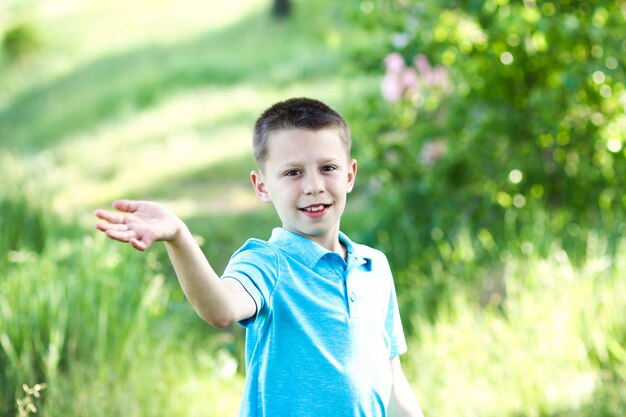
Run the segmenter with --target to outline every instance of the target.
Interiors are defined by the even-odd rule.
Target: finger
[[[96,224],[96,228],[104,232],[111,230],[123,232],[131,230],[126,224],[122,224],[105,222],[99,222]]]
[[[124,199],[120,199],[122,200],[118,200],[113,203],[113,207],[118,210],[124,212],[131,213],[135,211],[139,208],[140,203],[139,201]]]
[[[155,241],[155,239],[153,235],[151,234],[145,234],[141,237],[140,241],[144,244],[146,248],[150,247]]]
[[[131,238],[129,241],[132,247],[140,251],[144,251],[147,250],[150,245],[147,243],[137,239],[138,238]]]
[[[123,231],[111,229],[109,229],[105,231],[106,236],[112,239],[123,242],[130,242],[131,239],[136,239],[137,236],[135,232],[131,230]]]
[[[94,214],[97,217],[110,223],[119,224],[125,223],[124,222],[124,215],[104,210],[96,210]]]
[[[117,224],[106,222],[97,222],[95,226],[97,230],[99,230],[103,232],[105,232],[112,229],[115,230],[119,230],[116,228]]]
[[[155,237],[148,233],[147,234],[143,234],[140,238],[141,239],[134,239],[136,244],[136,246],[133,242],[133,239],[131,239],[131,244],[136,248],[140,250],[145,250],[149,248],[155,241]]]

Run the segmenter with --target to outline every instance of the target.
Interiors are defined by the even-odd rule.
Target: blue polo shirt
[[[387,415],[392,383],[390,359],[406,351],[406,347],[391,273],[387,259],[382,252],[354,243],[341,232],[339,238],[347,249],[347,263],[338,253],[330,252],[310,239],[277,227],[268,242],[251,238],[231,258],[222,277],[237,279],[252,296],[256,304],[256,315],[241,323],[246,329],[246,381],[240,411],[240,417],[382,417]]]

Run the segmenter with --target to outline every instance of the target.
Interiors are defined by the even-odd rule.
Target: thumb
[[[149,239],[144,239],[140,240],[136,238],[132,238],[128,241],[131,245],[131,246],[140,251],[144,251],[148,249],[149,247],[153,242]]]

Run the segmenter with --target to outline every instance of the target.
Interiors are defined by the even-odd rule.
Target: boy
[[[250,239],[234,254],[221,278],[215,273],[184,223],[158,203],[121,200],[113,204],[121,213],[98,210],[95,215],[103,220],[96,227],[112,239],[129,243],[141,252],[157,241],[164,241],[183,291],[199,315],[210,324],[221,328],[237,322],[246,328],[246,382],[239,416],[297,417],[392,416],[422,417],[422,412],[400,365],[399,357],[406,349],[391,273],[385,256],[379,251],[354,243],[339,230],[347,195],[353,189],[358,165],[350,156],[351,137],[345,121],[338,113],[317,100],[298,98],[276,103],[261,115],[255,125],[253,144],[258,167],[250,176],[256,195],[264,202],[272,202],[282,223],[282,228],[275,228],[269,241]]]

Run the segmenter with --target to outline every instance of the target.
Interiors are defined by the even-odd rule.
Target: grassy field
[[[16,400],[29,397],[21,385],[47,384],[35,402],[41,416],[235,416],[242,386],[243,331],[237,327],[218,332],[202,322],[184,299],[160,245],[145,256],[95,235],[92,212],[119,197],[154,199],[164,202],[188,222],[218,271],[224,267],[230,254],[249,236],[266,237],[277,220],[271,208],[256,201],[247,176],[253,165],[249,134],[256,115],[271,103],[285,97],[305,95],[320,98],[340,109],[377,89],[379,80],[348,69],[350,47],[370,41],[350,27],[339,2],[295,2],[294,15],[284,22],[271,19],[267,1],[209,2],[142,0],[136,2],[47,0],[33,3],[10,16],[31,21],[41,40],[39,52],[12,62],[0,58],[0,393],[0,417],[19,415]],[[589,259],[574,264],[556,242],[547,259],[532,254],[522,259],[503,255],[501,267],[489,273],[505,291],[486,291],[502,302],[482,304],[476,289],[461,288],[433,324],[411,306],[419,288],[400,294],[405,321],[414,331],[404,366],[428,416],[589,417],[626,415],[626,284],[626,245],[622,244],[615,259],[606,257],[604,237],[589,234]],[[359,193],[358,186],[344,224],[349,232],[358,229]],[[0,12],[0,23],[8,22],[8,14]],[[436,280],[455,280],[443,274]]]
[[[252,124],[259,113],[271,103],[292,96],[314,96],[340,107],[346,95],[369,82],[346,83],[342,76],[342,43],[347,35],[338,8],[328,2],[297,4],[289,21],[276,21],[270,17],[268,2],[254,1],[218,3],[143,1],[134,3],[90,1],[79,3],[52,1],[35,3],[25,15],[36,30],[42,46],[38,52],[14,62],[0,61],[0,154],[3,248],[0,312],[0,416],[16,415],[16,400],[27,396],[22,387],[44,382],[42,415],[234,415],[238,407],[241,384],[242,330],[237,328],[218,333],[200,321],[185,301],[158,247],[147,258],[105,241],[93,231],[93,209],[108,206],[116,197],[147,198],[164,201],[190,224],[219,271],[230,255],[249,236],[267,237],[277,220],[271,208],[256,201],[247,177],[254,165],[250,144]]]

